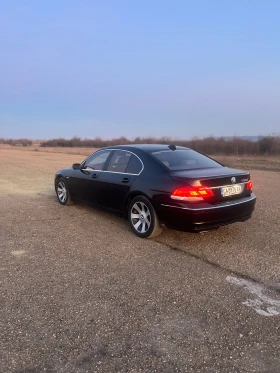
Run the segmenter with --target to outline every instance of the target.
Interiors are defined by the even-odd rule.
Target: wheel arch
[[[158,203],[150,196],[142,191],[136,190],[132,191],[131,191],[129,195],[128,194],[125,204],[124,209],[126,216],[128,213],[128,211],[129,205],[133,198],[137,197],[138,196],[142,196],[148,199],[148,200],[152,205],[158,215],[160,214]]]
[[[58,181],[58,180],[62,178],[65,179],[64,175],[63,175],[59,173],[60,174],[56,174],[55,176],[55,180],[54,178],[55,186],[56,184]]]
[[[153,204],[151,198],[146,194],[144,192],[137,190],[135,190],[131,192],[130,193],[127,197],[125,205],[126,212],[128,208],[130,203],[133,199],[134,198],[137,196],[142,196],[148,199],[153,206]]]

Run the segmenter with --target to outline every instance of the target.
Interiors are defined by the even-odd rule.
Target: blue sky
[[[209,136],[254,135],[280,133],[280,1],[238,0],[234,1],[202,0],[185,1],[131,0],[50,0],[46,1],[30,0],[0,1],[0,43],[1,47],[0,70],[0,137],[52,138],[73,136],[110,138],[120,136],[171,136],[175,138],[188,138]]]

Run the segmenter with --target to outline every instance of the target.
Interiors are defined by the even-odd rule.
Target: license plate
[[[223,187],[219,190],[221,190],[221,195],[224,197],[230,196],[234,195],[239,194],[242,192],[242,188],[240,184],[235,184],[235,185]]]

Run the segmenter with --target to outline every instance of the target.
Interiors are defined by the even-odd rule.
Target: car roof
[[[150,153],[163,150],[170,150],[169,145],[163,144],[132,144],[128,145],[119,145],[107,147],[113,149],[132,150],[130,151],[136,150],[140,150]],[[176,146],[176,150],[177,149],[181,150],[190,149],[185,147],[180,146]]]

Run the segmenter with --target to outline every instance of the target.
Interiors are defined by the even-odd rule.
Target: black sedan
[[[145,145],[126,145],[100,149],[88,157],[80,164],[75,164],[71,167],[57,171],[55,178],[55,188],[58,200],[62,205],[66,205],[75,200],[84,201],[127,214],[133,232],[140,237],[146,238],[158,235],[161,231],[162,225],[182,230],[203,231],[216,228],[220,226],[249,219],[255,207],[256,197],[252,192],[252,183],[249,172],[229,168],[202,154],[188,148],[171,145]]]

